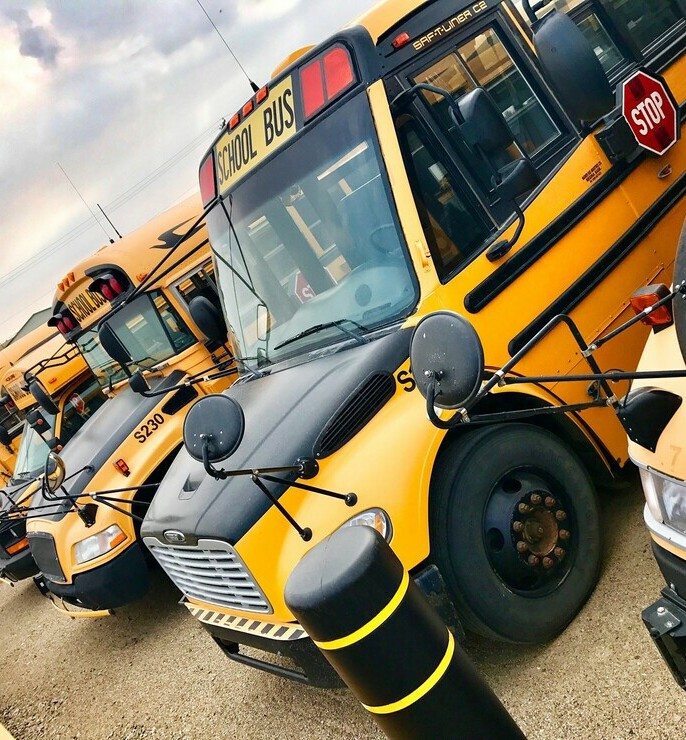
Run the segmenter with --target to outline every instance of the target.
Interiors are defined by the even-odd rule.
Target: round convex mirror
[[[239,404],[233,399],[221,394],[213,394],[204,397],[195,402],[188,412],[184,421],[183,434],[184,444],[188,452],[195,460],[203,461],[203,445],[207,443],[209,462],[213,463],[224,460],[234,453],[242,440],[245,426],[243,410]]]
[[[53,493],[61,487],[66,477],[66,468],[64,463],[57,453],[51,451],[47,456],[44,468],[44,483],[48,491]]]
[[[420,392],[426,398],[432,383],[435,382],[435,394],[434,405],[439,408],[454,409],[463,407],[473,399],[482,384],[484,368],[484,355],[480,340],[473,326],[463,317],[455,313],[445,311],[429,314],[418,323],[413,334],[410,350],[411,369]]]

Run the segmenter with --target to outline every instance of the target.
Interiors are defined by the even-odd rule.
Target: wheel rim
[[[561,486],[540,471],[521,468],[502,475],[492,488],[485,506],[483,524],[483,541],[490,564],[494,572],[511,591],[532,598],[544,596],[559,587],[572,568],[576,555],[578,536],[575,511],[570,498]]]

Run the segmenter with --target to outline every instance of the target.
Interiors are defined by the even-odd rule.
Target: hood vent
[[[357,387],[337,410],[321,432],[314,445],[314,454],[316,458],[324,458],[334,453],[358,433],[394,395],[396,384],[393,375],[389,373],[376,372],[370,375]]]

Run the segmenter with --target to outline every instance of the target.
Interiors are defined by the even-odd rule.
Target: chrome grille
[[[143,541],[160,565],[175,584],[185,595],[205,603],[246,611],[268,613],[272,610],[265,596],[232,546],[226,542],[208,539],[199,539],[197,546],[171,545],[154,537],[145,537]]]

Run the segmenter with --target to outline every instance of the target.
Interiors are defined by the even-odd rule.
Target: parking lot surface
[[[57,613],[29,582],[10,588],[0,584],[0,719],[18,740],[37,738],[130,739],[137,738],[374,738],[383,736],[347,690],[316,691],[226,660],[198,623],[177,602],[178,594],[161,573],[155,573],[155,586],[146,599],[104,620],[69,620]],[[531,740],[574,738],[684,738],[686,697],[673,681],[641,623],[639,611],[657,597],[663,582],[650,552],[649,539],[642,523],[642,495],[636,483],[628,490],[602,494],[606,543],[605,565],[599,586],[578,618],[555,643],[540,647],[501,645],[471,637],[466,648],[513,716]]]

